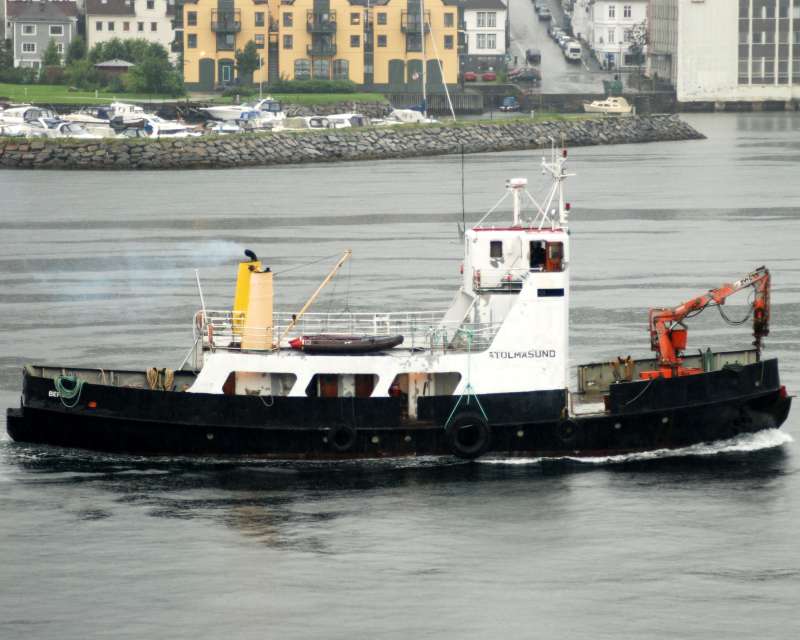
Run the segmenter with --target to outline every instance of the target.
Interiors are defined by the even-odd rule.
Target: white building
[[[597,58],[603,67],[609,69],[634,66],[639,62],[628,53],[635,27],[644,23],[647,17],[648,0],[598,0],[589,5],[588,32],[585,38],[594,51]],[[575,13],[579,12],[576,5]]]
[[[507,47],[506,38],[506,20],[507,12],[506,5],[500,0],[464,0],[461,4],[463,9],[465,53],[462,59],[462,71],[483,71],[500,69],[504,67]]]
[[[174,37],[172,22],[175,12],[175,0],[86,0],[86,26],[87,46],[91,48],[98,43],[117,38],[122,40],[129,39],[142,39],[161,44],[169,51]]]
[[[675,87],[679,102],[790,101],[800,99],[800,0],[671,0],[652,0],[650,34],[653,45],[647,59],[650,72],[670,80]]]

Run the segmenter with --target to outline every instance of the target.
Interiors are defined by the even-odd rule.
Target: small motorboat
[[[322,334],[318,335],[301,336],[288,342],[293,349],[307,353],[344,354],[357,354],[381,351],[395,347],[401,344],[404,339],[402,335],[378,336],[370,336]]]
[[[585,113],[597,113],[613,115],[630,115],[633,111],[633,106],[623,97],[616,96],[606,98],[602,100],[597,100],[590,103],[583,103]]]

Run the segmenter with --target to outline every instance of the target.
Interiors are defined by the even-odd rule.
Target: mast
[[[352,251],[348,248],[317,289],[307,301],[298,313],[293,318],[279,338],[276,344],[276,348],[280,348],[280,344],[285,338],[314,302],[318,296],[325,287],[332,279],[345,262],[351,257]]]
[[[422,70],[421,78],[422,82],[423,110],[423,115],[427,118],[427,106],[426,83],[426,68],[425,45],[425,35],[426,37],[425,25],[424,0],[419,0],[421,27],[422,34],[421,35]]]

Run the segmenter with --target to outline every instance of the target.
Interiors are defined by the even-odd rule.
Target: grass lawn
[[[378,93],[333,93],[327,94],[305,93],[293,93],[285,94],[264,92],[264,97],[270,96],[284,103],[297,104],[305,106],[343,102],[386,102],[385,95]],[[206,95],[194,97],[190,95],[190,100],[227,104],[233,103],[233,97],[210,96]],[[253,96],[241,97],[240,102],[253,102],[259,99],[257,94]]]
[[[120,93],[101,91],[96,92],[90,91],[69,91],[66,85],[47,85],[33,84],[29,85],[0,83],[0,98],[8,98],[14,102],[30,102],[44,105],[52,103],[67,104],[98,104],[107,103],[117,99],[125,101],[175,100],[169,96],[154,94],[149,95]]]

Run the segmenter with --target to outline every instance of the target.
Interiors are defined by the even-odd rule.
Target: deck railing
[[[443,322],[444,311],[425,312],[395,313],[310,313],[301,317],[281,341],[280,348],[289,348],[288,341],[299,336],[312,335],[403,336],[403,343],[396,349],[419,351],[481,351],[488,348],[502,323],[481,323]],[[217,349],[241,350],[243,338],[246,344],[260,344],[259,350],[267,349],[266,345],[276,343],[293,321],[293,313],[274,313],[272,327],[247,327],[245,313],[226,310],[205,310],[196,312],[194,326],[195,340],[206,348]]]

